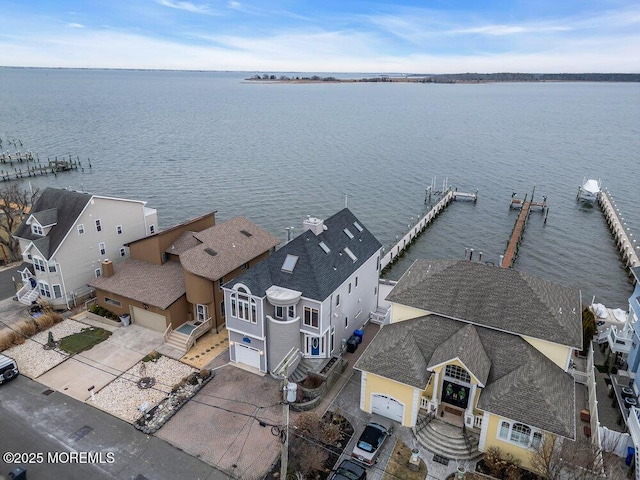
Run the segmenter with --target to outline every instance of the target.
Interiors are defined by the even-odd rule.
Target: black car
[[[329,480],[366,480],[366,472],[365,468],[350,460],[344,460],[332,474],[329,478]]]

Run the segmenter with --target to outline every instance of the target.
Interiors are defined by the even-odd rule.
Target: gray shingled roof
[[[345,208],[324,221],[325,230],[316,236],[312,231],[308,230],[299,235],[268,258],[234,280],[247,286],[254,295],[262,296],[270,286],[275,285],[302,292],[303,297],[319,300],[324,300],[330,295],[352,274],[381,249],[381,244],[351,212]],[[299,257],[292,273],[282,271],[283,262],[289,254]],[[345,246],[349,248],[357,259],[354,263],[344,251]],[[342,230],[348,227],[355,238],[349,238]],[[324,242],[331,251],[327,253],[319,246],[320,242]],[[354,225],[355,221],[364,229],[361,233]]]
[[[421,389],[426,388],[431,373],[427,369],[428,360],[452,337],[462,334],[462,338],[474,336],[480,344],[490,364],[485,386],[481,391],[477,408],[569,438],[575,438],[575,418],[574,381],[572,377],[519,336],[493,329],[470,325],[438,315],[429,315],[394,323],[382,328],[353,367]],[[478,363],[469,355],[463,363],[474,373],[485,368],[486,360],[477,357]],[[460,352],[452,351],[449,357],[454,358]],[[465,342],[457,342],[454,348]]]
[[[506,269],[467,260],[417,260],[402,277],[388,296],[387,300],[467,322],[536,338],[580,349],[582,345],[581,310],[579,291],[541,279],[513,269]]]
[[[180,261],[184,268],[194,274],[214,281],[219,279],[263,253],[270,250],[281,242],[277,238],[244,217],[236,217],[202,231],[193,233],[194,238],[203,243],[180,254]],[[249,236],[245,235],[242,231],[248,232]]]
[[[48,187],[44,190],[31,209],[31,215],[37,216],[42,212],[45,220],[52,218],[51,211],[56,210],[57,222],[46,235],[47,242],[41,241],[43,237],[32,233],[30,226],[26,224],[27,219],[19,226],[14,235],[15,237],[33,241],[40,240],[39,242],[33,242],[47,260],[57,249],[91,198],[90,194]]]
[[[457,357],[484,386],[488,377],[491,366],[491,362],[484,349],[476,330],[473,325],[467,324],[455,333],[435,349],[426,368],[430,369],[435,366],[451,360]]]
[[[171,261],[158,265],[135,259],[126,259],[114,265],[114,275],[110,277],[102,276],[94,279],[89,285],[96,288],[163,309],[167,308],[186,293],[183,269],[179,262]]]
[[[54,208],[46,210],[32,213],[32,216],[37,220],[40,225],[44,226],[48,226],[57,223],[57,208]]]

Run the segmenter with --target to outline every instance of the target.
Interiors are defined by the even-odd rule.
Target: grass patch
[[[425,462],[420,458],[420,466],[418,471],[411,471],[408,466],[411,455],[411,449],[404,444],[401,440],[397,439],[394,449],[388,462],[383,476],[383,480],[394,480],[400,478],[407,480],[424,480],[427,474],[427,468]]]
[[[154,362],[158,360],[163,355],[158,352],[154,350],[145,356],[142,360],[142,362],[147,362],[152,361]]]
[[[84,329],[78,333],[70,335],[61,339],[60,345],[60,349],[69,354],[76,354],[90,349],[94,346],[109,338],[111,332],[98,327],[90,327]]]

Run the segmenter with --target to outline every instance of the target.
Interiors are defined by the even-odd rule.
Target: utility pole
[[[289,436],[288,432],[289,426],[289,413],[288,390],[288,374],[287,372],[288,368],[285,368],[283,395],[283,415],[285,419],[284,438],[281,438],[281,463],[280,480],[287,480],[288,460],[288,450]]]

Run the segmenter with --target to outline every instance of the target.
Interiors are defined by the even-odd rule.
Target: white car
[[[371,421],[366,426],[353,449],[351,456],[355,460],[369,466],[374,464],[378,456],[387,437],[391,435],[393,431],[393,422],[389,419],[374,414]]]
[[[12,358],[0,354],[0,384],[1,384],[18,376],[19,372],[17,364]]]

